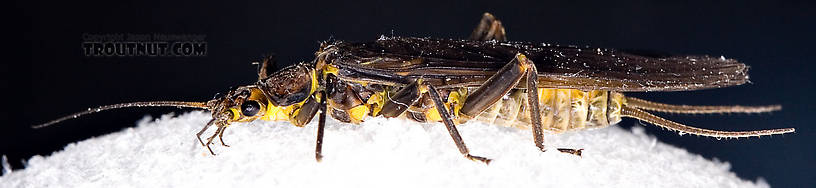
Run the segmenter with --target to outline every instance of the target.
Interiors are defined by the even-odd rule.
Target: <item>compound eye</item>
[[[247,101],[245,101],[241,106],[242,114],[245,116],[253,116],[257,114],[260,110],[261,106],[260,105],[257,101],[249,100]]]

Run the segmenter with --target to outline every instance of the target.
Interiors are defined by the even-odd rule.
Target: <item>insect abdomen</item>
[[[542,122],[542,129],[551,133],[559,133],[572,130],[580,130],[605,127],[617,123],[621,120],[620,110],[624,102],[624,97],[621,93],[597,90],[585,91],[573,89],[556,89],[538,88]],[[460,90],[456,91],[450,91],[447,97],[446,105],[451,109],[460,123],[473,120],[496,125],[526,129],[530,129],[531,125],[530,116],[527,105],[527,94],[525,89],[513,89],[505,96],[486,109],[476,117],[470,118],[458,113],[464,99],[471,91]],[[375,116],[381,105],[368,106],[384,102],[385,97],[378,96],[382,93],[376,93],[367,99],[366,104],[361,104],[357,107],[366,107],[365,112],[357,113],[351,113],[347,110],[332,109],[332,117],[344,122],[360,123],[367,116]],[[430,100],[423,97],[401,116],[410,119],[421,122],[435,122],[441,120]],[[352,117],[351,114],[363,115]]]
[[[623,95],[616,92],[600,91],[596,90],[590,91],[584,91],[572,89],[549,89],[539,88],[539,94],[540,108],[542,112],[542,129],[554,133],[559,133],[571,130],[579,130],[605,127],[617,123],[621,120],[620,115],[620,108],[623,102]],[[475,120],[498,125],[526,129],[530,129],[530,116],[528,110],[525,90],[516,89],[487,109],[473,120]]]

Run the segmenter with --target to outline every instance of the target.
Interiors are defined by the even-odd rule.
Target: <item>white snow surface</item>
[[[314,160],[314,153],[317,118],[303,128],[293,126],[287,122],[266,122],[236,123],[225,130],[224,141],[232,147],[224,147],[216,140],[213,148],[217,155],[213,156],[198,142],[194,135],[210,119],[209,114],[198,111],[177,116],[165,115],[157,119],[146,118],[138,122],[137,127],[71,144],[49,156],[35,156],[28,161],[25,169],[17,170],[0,177],[0,187],[540,187],[544,186],[563,187],[770,187],[762,178],[755,181],[743,180],[731,172],[729,163],[707,159],[670,145],[658,142],[654,137],[646,135],[640,126],[630,131],[614,126],[602,129],[545,136],[549,152],[540,152],[534,145],[530,131],[476,123],[468,123],[457,126],[472,154],[495,159],[488,165],[467,160],[460,154],[442,123],[418,123],[403,119],[371,118],[360,125],[347,124],[328,118],[323,146],[324,160],[318,163]],[[583,157],[555,152],[555,147],[584,148]],[[215,131],[213,127],[203,138]]]

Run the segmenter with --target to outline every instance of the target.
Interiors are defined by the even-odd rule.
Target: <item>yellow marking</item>
[[[319,93],[316,93],[313,95],[315,100],[317,101],[315,102],[321,103],[322,101],[322,93],[318,92]]]
[[[376,58],[378,59],[373,59],[375,60],[371,61],[360,63],[360,65],[366,65],[382,61],[384,60],[381,58]]]
[[[286,120],[291,121],[293,125],[300,126],[305,126],[303,125],[297,125],[295,118],[300,111],[301,107],[309,98],[308,98],[295,104],[287,106],[276,106],[269,101],[267,101],[266,109],[265,113],[260,117],[261,120],[270,121],[275,121]],[[318,88],[319,84],[317,76],[317,72],[315,70],[311,70],[310,74],[312,79],[310,89],[310,95],[315,94]],[[261,97],[265,97],[260,90],[257,91],[253,90],[250,99],[254,99],[260,101],[266,101],[265,99],[261,100]],[[320,97],[316,95],[318,98]]]
[[[461,105],[456,105],[459,104],[459,96],[458,92],[454,91],[448,95],[448,100],[447,102],[443,104],[448,112],[449,113],[451,113],[452,105],[453,105],[453,113],[454,115],[450,118],[457,118],[456,113],[457,115],[460,108],[461,110]],[[443,121],[442,117],[434,103],[434,106],[428,109],[424,112],[426,120],[426,122],[436,122]],[[453,96],[455,92],[457,96]]]
[[[384,99],[385,91],[382,92],[376,93],[375,93],[370,96],[366,103],[369,107],[370,108],[372,108],[371,105],[376,105],[371,109],[370,109],[372,117],[373,116],[377,116],[382,109],[382,107],[385,103]]]
[[[442,118],[438,111],[436,107],[434,106],[426,111],[425,114],[426,122],[435,122],[442,121]]]
[[[269,102],[267,110],[264,116],[261,117],[262,120],[271,121],[288,120],[289,118],[289,114],[285,112],[285,108],[287,107],[274,106],[271,102],[270,104]]]
[[[447,101],[443,104],[448,112],[452,114],[451,118],[455,118],[459,119],[459,117],[464,117],[459,115],[459,112],[462,107],[462,104],[466,97],[460,93],[467,93],[467,89],[461,89],[457,91],[452,91],[448,94]],[[436,106],[435,105],[427,109],[424,113],[427,122],[438,122],[443,120]],[[463,120],[466,118],[460,118]]]
[[[330,64],[326,66],[325,67],[323,71],[324,75],[331,74],[337,75],[339,70],[339,69]]]
[[[239,108],[230,108],[229,110],[233,112],[232,121],[245,122],[257,119],[268,121],[273,121],[288,120],[297,126],[304,126],[302,125],[297,125],[294,118],[300,111],[301,106],[310,98],[308,98],[298,103],[288,106],[276,106],[266,99],[266,97],[260,89],[252,89],[250,96],[246,99],[260,102],[261,104],[266,103],[266,106],[262,105],[261,114],[249,117],[243,115]],[[311,80],[310,95],[315,93],[317,91],[319,84],[316,70],[311,70]]]
[[[300,108],[306,101],[305,100],[298,103],[288,106],[276,106],[271,103],[272,102],[268,103],[266,113],[259,119],[268,121],[289,120],[296,115]]]
[[[424,80],[420,78],[421,79],[417,79],[417,84],[419,88],[420,94],[427,93],[429,89],[427,86],[422,84],[424,81]]]
[[[521,61],[527,61],[527,57],[523,54],[519,53],[517,55],[518,60]]]
[[[529,65],[525,62],[528,62],[528,60],[526,56],[524,54],[518,53],[516,56],[518,63],[519,61],[520,68],[522,72],[526,72],[526,71],[529,67]]]
[[[318,82],[316,70],[312,69],[314,70],[311,70],[311,86],[309,94],[311,95],[312,94],[317,91],[318,87]],[[309,99],[308,98],[307,96],[307,99],[302,102],[304,102]]]
[[[457,117],[463,117],[465,116],[461,116],[460,111],[467,96],[467,90],[465,89],[461,89],[457,91],[451,91],[449,95],[446,104],[450,110],[452,105],[453,106],[452,111],[453,109],[453,115]]]
[[[247,122],[252,121],[259,118],[263,118],[266,114],[267,109],[271,104],[261,105],[261,109],[260,109],[259,113],[253,116],[244,116],[241,111],[239,107],[227,109],[233,113],[232,122]],[[262,104],[264,103],[268,103],[266,98],[260,89],[253,88],[249,97],[248,96],[247,101],[257,101]]]
[[[283,106],[281,111],[289,116],[289,118],[295,117],[294,116],[294,112],[299,109],[301,108],[299,107],[303,104],[302,102],[300,103],[284,107]]]
[[[239,120],[239,119],[241,115],[240,110],[239,110],[236,108],[231,108],[228,110],[232,111],[232,116],[233,114],[232,121],[236,121]]]
[[[266,97],[260,89],[251,89],[251,94],[248,99],[251,100],[262,101],[266,101]]]
[[[539,103],[543,103],[543,104],[548,105],[550,104],[548,103],[544,103],[542,102],[547,101],[551,101],[555,96],[555,90],[553,89],[538,88],[539,98]]]
[[[350,118],[353,123],[357,123],[362,122],[362,121],[369,113],[369,107],[365,105],[360,105],[347,110],[347,112]]]

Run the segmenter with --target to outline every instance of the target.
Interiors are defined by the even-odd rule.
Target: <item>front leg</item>
[[[318,117],[318,123],[316,137],[315,158],[317,162],[321,162],[323,157],[322,152],[322,145],[323,141],[326,118],[326,114],[328,111],[327,107],[328,103],[326,102],[327,98],[327,90],[333,90],[333,84],[325,84],[325,87],[314,94],[319,94],[319,97],[312,96],[313,99],[319,99],[316,112],[317,111],[321,112]]]
[[[324,91],[320,91],[320,102],[318,106],[320,112],[317,130],[315,156],[316,161],[320,162],[322,159],[322,150],[323,136],[325,127],[326,115],[327,111],[326,94]]]

